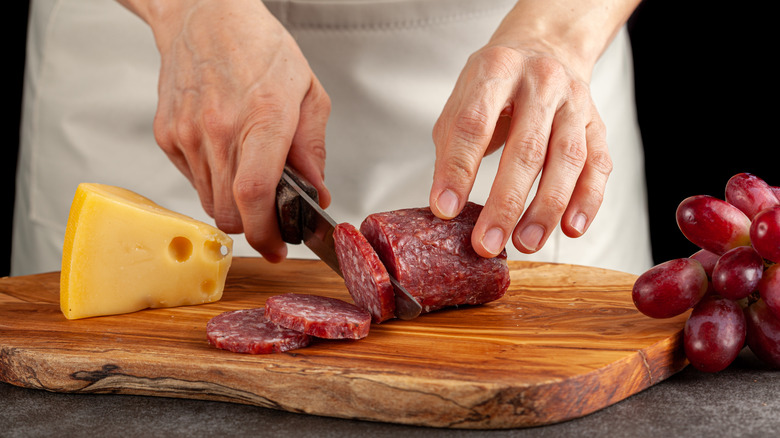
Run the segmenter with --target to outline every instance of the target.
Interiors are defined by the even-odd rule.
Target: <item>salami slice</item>
[[[366,311],[350,303],[337,299],[329,297],[305,294],[289,293],[269,297],[266,301],[266,317],[271,321],[281,326],[317,337],[328,339],[361,339],[368,335],[371,322],[371,315]]]
[[[450,306],[481,304],[501,298],[508,288],[510,280],[505,251],[493,258],[483,258],[474,251],[471,242],[471,233],[483,206],[469,202],[458,217],[448,220],[439,219],[427,208],[412,208],[372,214],[367,217],[360,226],[360,231],[374,248],[387,269],[421,304],[425,313]]]
[[[307,334],[281,327],[267,320],[264,308],[254,308],[225,312],[212,318],[207,324],[206,330],[209,343],[215,347],[233,352],[255,354],[278,353],[308,346],[311,339]]]
[[[380,323],[394,317],[395,307],[395,300],[393,287],[386,269],[371,245],[355,226],[348,223],[343,223],[336,226],[333,235],[336,253],[344,278],[346,286],[355,304],[371,314],[373,322]]]

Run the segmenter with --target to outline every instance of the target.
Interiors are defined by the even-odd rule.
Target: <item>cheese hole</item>
[[[201,292],[208,295],[213,293],[216,289],[217,285],[215,281],[210,279],[208,279],[201,282]]]
[[[214,240],[208,240],[204,242],[204,247],[205,253],[215,260],[220,260],[227,256],[229,252],[229,248],[218,241]]]
[[[169,246],[169,253],[172,258],[178,262],[184,262],[188,260],[192,254],[193,246],[190,240],[182,236],[178,236],[173,238]]]

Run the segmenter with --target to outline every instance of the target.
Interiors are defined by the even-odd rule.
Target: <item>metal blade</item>
[[[332,234],[337,223],[299,186],[297,181],[291,176],[286,168],[282,175],[282,179],[298,194],[301,204],[301,214],[303,218],[301,225],[303,243],[309,248],[322,260],[337,273],[343,277],[335,251]]]
[[[303,243],[331,268],[343,278],[342,272],[336,255],[333,234],[334,229],[337,224],[299,184],[299,180],[302,184],[309,184],[302,177],[286,166],[281,179],[299,195],[302,236]],[[396,316],[401,319],[407,320],[415,318],[421,313],[422,309],[418,301],[390,274],[390,280],[394,287],[396,306]]]

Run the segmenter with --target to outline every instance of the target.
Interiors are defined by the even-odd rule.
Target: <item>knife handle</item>
[[[310,223],[312,218],[303,217],[306,210],[301,207],[301,202],[300,195],[290,185],[284,178],[281,178],[276,190],[276,200],[277,218],[279,229],[281,233],[283,241],[292,244],[300,244],[303,239],[303,231],[305,224]],[[318,193],[315,187],[289,165],[285,165],[284,172],[305,192],[314,200],[319,203]]]

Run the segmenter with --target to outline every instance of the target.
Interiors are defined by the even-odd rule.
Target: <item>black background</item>
[[[645,150],[653,257],[657,263],[674,258],[688,256],[697,249],[680,234],[675,221],[675,208],[687,195],[706,194],[722,197],[725,184],[732,175],[739,172],[752,172],[773,185],[780,185],[778,131],[776,50],[769,20],[772,15],[754,4],[748,11],[732,2],[708,2],[705,9],[697,2],[677,2],[669,0],[645,0],[628,21],[634,52],[638,114]],[[13,192],[16,168],[28,5],[25,1],[16,0],[6,28],[9,35],[7,81],[6,116],[2,118],[7,139],[2,158],[0,201],[3,205],[0,241],[0,275],[8,275],[13,207]]]

